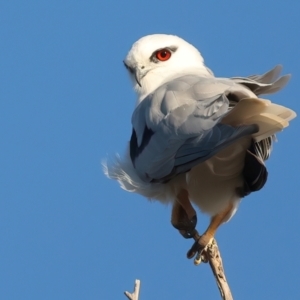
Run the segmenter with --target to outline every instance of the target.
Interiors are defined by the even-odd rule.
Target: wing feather
[[[136,135],[138,150],[131,158],[139,175],[143,180],[152,182],[165,181],[180,173],[185,172],[200,162],[207,159],[240,137],[251,134],[257,131],[257,126],[232,127],[228,125],[220,124],[220,120],[228,112],[229,101],[226,95],[232,87],[246,89],[230,80],[213,78],[204,78],[189,75],[181,77],[163,85],[143,100],[135,110],[132,119],[133,127]],[[144,135],[145,130],[152,135]]]

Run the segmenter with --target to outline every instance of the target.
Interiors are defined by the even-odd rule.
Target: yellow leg
[[[172,209],[171,222],[174,227],[179,230],[183,237],[188,238],[194,238],[195,242],[187,254],[187,258],[192,258],[197,254],[195,261],[196,265],[201,262],[201,258],[203,251],[213,238],[216,232],[219,227],[227,218],[233,207],[232,203],[223,211],[219,213],[211,218],[210,223],[207,229],[203,235],[199,235],[196,229],[197,217],[196,212],[193,207],[189,199],[187,190],[182,189],[178,194],[175,201]]]
[[[204,246],[204,247],[213,239],[216,232],[219,227],[226,219],[228,215],[231,211],[233,207],[233,206],[231,203],[225,210],[216,215],[212,217],[209,225],[207,229],[198,242],[199,244]]]
[[[199,259],[201,255],[201,254],[205,248],[212,240],[213,239],[216,232],[219,227],[226,219],[234,206],[231,203],[225,210],[216,215],[212,217],[209,225],[207,229],[201,237],[198,233],[195,233],[193,237],[195,240],[195,242],[192,247],[187,253],[187,257],[190,258],[194,257],[197,252],[199,252],[195,261]]]

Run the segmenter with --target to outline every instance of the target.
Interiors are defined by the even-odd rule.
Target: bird
[[[132,133],[124,156],[116,155],[113,161],[102,163],[106,176],[117,181],[125,191],[137,193],[147,198],[172,204],[171,223],[184,238],[194,238],[195,242],[187,254],[188,258],[197,257],[198,262],[206,248],[212,241],[220,225],[229,221],[237,210],[242,199],[250,194],[263,188],[267,180],[268,174],[265,162],[270,156],[277,133],[283,130],[296,115],[293,110],[260,97],[260,95],[274,93],[282,89],[290,79],[290,75],[279,76],[283,67],[279,65],[262,75],[227,78],[215,77],[213,72],[205,65],[202,55],[194,46],[176,35],[152,34],[141,38],[133,44],[123,62],[127,70],[137,97],[131,120],[132,126]],[[197,220],[197,207],[202,213],[210,215],[209,226],[200,236],[196,230]]]

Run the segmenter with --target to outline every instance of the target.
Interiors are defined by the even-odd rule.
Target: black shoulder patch
[[[142,152],[149,142],[151,138],[154,133],[154,131],[153,131],[147,127],[144,128],[144,130],[141,144],[142,145],[138,146],[136,133],[133,127],[131,138],[130,141],[130,156],[133,164],[134,166],[135,160]]]

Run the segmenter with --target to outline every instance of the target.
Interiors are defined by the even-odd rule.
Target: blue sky
[[[288,106],[299,113],[300,103],[297,95],[300,81],[299,51],[300,5],[297,1],[195,1],[69,1],[11,1],[0,3],[0,37],[1,41],[0,74],[0,183],[0,299],[124,299],[123,290],[132,291],[135,278],[142,280],[140,299],[220,299],[210,268],[206,265],[196,266],[184,257],[192,242],[183,239],[170,225],[170,207],[147,201],[140,196],[127,193],[103,175],[100,160],[116,152],[123,153],[131,132],[130,120],[135,101],[135,97],[122,62],[132,43],[142,36],[153,33],[172,33],[180,36],[196,46],[202,53],[208,66],[219,76],[226,77],[263,73],[279,63],[284,64],[284,72],[293,74],[291,82],[283,91],[271,97],[274,102]],[[271,158],[268,162],[269,180],[264,189],[244,199],[235,217],[218,231],[217,238],[222,253],[228,279],[235,299],[299,299],[299,249],[298,230],[300,226],[299,213],[299,118],[292,122],[289,128],[279,135]],[[203,232],[208,220],[207,216],[199,215],[198,229]]]

